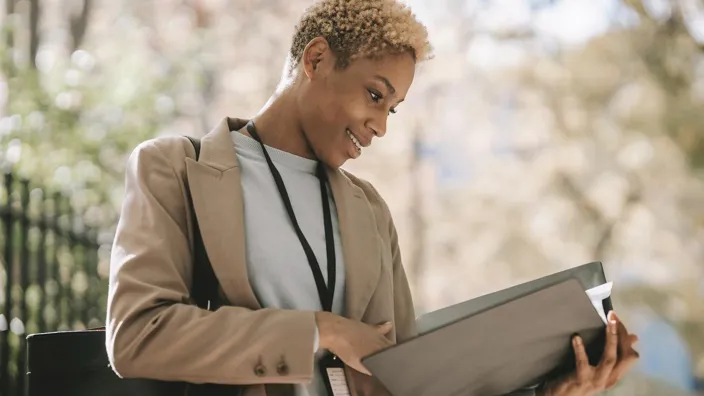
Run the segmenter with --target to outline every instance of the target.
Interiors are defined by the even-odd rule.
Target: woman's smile
[[[362,149],[362,145],[357,137],[348,129],[347,128],[346,133],[349,139],[350,139],[358,153],[361,154]]]

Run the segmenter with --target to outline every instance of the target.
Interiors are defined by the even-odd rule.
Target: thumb
[[[393,327],[392,323],[389,321],[382,324],[376,326],[376,328],[381,334],[385,335],[391,331]]]

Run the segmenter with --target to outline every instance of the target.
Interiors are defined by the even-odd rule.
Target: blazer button
[[[277,373],[282,376],[288,375],[289,373],[289,369],[288,365],[284,362],[280,362],[277,367]]]
[[[259,377],[264,377],[262,376],[266,375],[266,370],[265,366],[261,364],[257,364],[254,369],[254,371],[255,375]]]

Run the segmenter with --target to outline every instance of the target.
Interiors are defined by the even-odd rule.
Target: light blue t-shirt
[[[247,268],[250,282],[257,299],[263,307],[301,310],[322,311],[321,305],[313,275],[304,251],[293,228],[259,143],[250,137],[238,132],[231,132],[240,166],[244,206],[244,218]],[[326,244],[320,187],[316,172],[317,161],[301,157],[267,146],[267,151],[283,180],[299,225],[318,261],[324,279],[328,282]],[[333,302],[333,313],[342,314],[344,308],[345,274],[337,211],[331,192],[328,187],[328,197],[331,210],[336,259],[336,283]],[[312,384],[296,386],[296,396],[325,396],[325,389],[321,380],[317,363],[323,351],[317,351]]]

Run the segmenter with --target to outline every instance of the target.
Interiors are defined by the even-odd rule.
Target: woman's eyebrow
[[[387,78],[383,76],[379,75],[375,75],[374,78],[382,82],[386,86],[388,90],[391,94],[395,94],[396,92],[395,88],[393,86]]]

